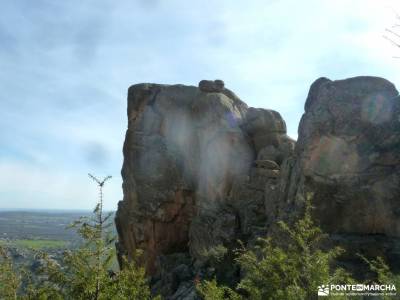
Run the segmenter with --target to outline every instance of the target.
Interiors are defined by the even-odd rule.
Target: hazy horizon
[[[22,208],[4,208],[0,207],[0,212],[64,212],[78,213],[81,212],[89,213],[92,211],[88,209],[64,209],[60,208],[56,209],[48,208],[28,208],[30,207]]]

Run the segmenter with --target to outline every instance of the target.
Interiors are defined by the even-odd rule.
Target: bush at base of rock
[[[289,226],[283,222],[279,222],[280,232],[280,239],[286,242],[280,242],[271,238],[258,238],[258,245],[250,249],[244,249],[238,250],[238,256],[236,260],[242,271],[243,276],[239,284],[233,289],[226,286],[219,286],[215,278],[210,281],[206,280],[197,285],[197,291],[204,300],[225,299],[233,300],[242,299],[260,300],[269,299],[285,300],[304,299],[317,299],[318,286],[329,284],[352,284],[356,283],[350,274],[343,269],[335,266],[335,260],[345,251],[338,247],[327,250],[321,250],[321,243],[325,237],[320,228],[315,225],[311,217],[311,206],[308,202],[304,216],[293,225]],[[382,258],[374,260],[363,259],[369,264],[371,270],[376,274],[375,282],[382,284],[394,284],[399,282],[400,277],[392,274]],[[335,296],[335,299],[349,299],[345,296]],[[357,299],[353,295],[351,299]]]

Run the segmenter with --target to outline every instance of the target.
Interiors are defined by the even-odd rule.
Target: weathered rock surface
[[[301,213],[307,194],[312,194],[315,216],[324,230],[330,234],[332,243],[342,245],[354,252],[385,255],[394,266],[400,257],[400,209],[400,101],[394,85],[384,79],[373,77],[357,77],[338,81],[322,78],[313,83],[306,101],[304,114],[300,123],[297,143],[286,135],[286,125],[279,113],[271,110],[250,108],[225,86],[221,80],[200,82],[198,87],[177,85],[139,84],[128,88],[128,126],[124,147],[124,162],[122,170],[124,198],[119,205],[116,221],[119,236],[118,253],[132,255],[136,249],[144,249],[143,261],[152,279],[154,291],[161,292],[167,299],[195,299],[194,282],[203,276],[216,274],[231,283],[238,279],[238,271],[233,266],[231,253],[239,239],[251,245],[257,237],[273,233],[277,219],[293,220]],[[216,264],[212,258],[216,249],[226,249],[223,263]]]
[[[144,261],[149,273],[159,277],[161,268],[157,264],[159,257],[176,253],[189,253],[199,269],[207,263],[206,255],[210,249],[219,245],[232,246],[242,234],[250,236],[264,228],[266,215],[264,195],[267,182],[275,184],[279,175],[278,164],[293,151],[293,142],[286,134],[286,126],[279,113],[268,110],[250,108],[220,82],[202,82],[200,88],[178,85],[141,84],[130,87],[128,94],[128,126],[124,147],[124,163],[122,168],[124,199],[119,206],[116,221],[119,237],[119,252],[131,254],[139,248],[144,250]],[[269,146],[278,151],[277,162],[265,160],[263,166],[254,164],[259,151]],[[172,288],[167,294],[175,293]]]
[[[312,84],[305,106],[305,111],[299,126],[299,134],[294,158],[283,166],[289,177],[280,179],[281,191],[279,205],[282,211],[281,216],[291,217],[308,193],[312,194],[315,215],[324,230],[332,235],[332,239],[349,250],[348,253],[361,253],[385,256],[391,261],[397,260],[396,268],[399,268],[400,252],[392,253],[395,248],[394,242],[400,235],[400,100],[398,93],[393,84],[381,78],[371,77],[358,77],[345,80],[332,81],[325,78],[320,78]],[[382,236],[382,243],[376,243],[376,235]]]
[[[400,99],[394,86],[386,80],[370,77],[359,77],[346,80],[332,81],[321,79],[315,82],[311,88],[305,107],[306,111],[300,123],[297,147],[297,161],[307,182],[314,194],[314,200],[317,207],[317,214],[321,216],[325,228],[332,232],[343,232],[367,234],[385,234],[393,236],[400,236],[400,214],[398,210],[400,194]]]

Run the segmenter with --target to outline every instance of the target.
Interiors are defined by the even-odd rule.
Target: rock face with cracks
[[[297,143],[287,136],[285,122],[277,111],[249,107],[224,85],[223,80],[201,81],[199,87],[178,85],[140,84],[131,86],[128,92],[128,126],[123,150],[124,162],[122,170],[124,199],[119,204],[116,221],[119,238],[118,253],[132,255],[136,249],[143,249],[142,260],[152,278],[153,289],[169,299],[196,299],[193,282],[205,275],[216,274],[229,282],[237,281],[241,273],[232,265],[232,250],[237,247],[237,239],[251,245],[257,237],[271,234],[278,219],[293,220],[301,213],[306,196],[312,193],[315,217],[330,236],[332,243],[339,244],[353,251],[384,255],[391,261],[397,261],[399,248],[400,220],[399,201],[400,197],[400,104],[397,91],[389,81],[375,77],[358,77],[335,82],[322,77],[312,84],[305,106],[305,112],[300,123]],[[212,255],[218,255],[216,248],[224,252],[224,261],[217,266],[212,263]]]

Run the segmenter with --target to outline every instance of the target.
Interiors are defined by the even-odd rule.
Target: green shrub
[[[379,256],[375,259],[370,260],[361,255],[359,255],[364,262],[368,265],[370,270],[374,273],[376,278],[375,282],[369,282],[374,285],[375,283],[385,285],[395,285],[396,289],[400,289],[400,276],[393,274],[383,258]],[[385,300],[388,299],[393,299],[393,297],[385,295],[381,298]],[[396,299],[400,299],[400,295],[397,295]]]
[[[243,271],[243,278],[237,286],[235,292],[224,286],[217,286],[215,281],[205,281],[197,289],[204,299],[250,299],[254,300],[277,299],[287,300],[294,299],[316,299],[318,286],[323,284],[350,283],[354,282],[350,275],[341,268],[332,268],[334,261],[343,251],[340,247],[324,251],[320,247],[320,242],[325,237],[320,228],[314,224],[311,215],[311,204],[308,200],[304,216],[293,225],[289,226],[283,222],[279,222],[280,233],[286,243],[276,243],[270,238],[258,238],[258,245],[252,249],[243,249],[238,251],[237,262]]]
[[[12,260],[8,254],[6,248],[0,245],[0,295],[5,299],[17,299],[17,293],[19,288],[21,284],[21,279],[20,275],[14,270],[14,266]]]
[[[105,299],[121,299],[140,300],[151,299],[150,292],[144,269],[140,267],[138,267],[135,260],[127,260],[122,271],[113,271],[111,265],[115,256],[115,237],[111,234],[112,220],[112,213],[105,215],[103,213],[103,186],[110,176],[101,181],[89,174],[90,177],[97,183],[99,190],[99,200],[95,208],[91,217],[83,217],[75,222],[71,227],[75,228],[84,241],[83,245],[79,249],[65,252],[61,266],[45,257],[47,263],[42,272],[47,275],[46,281],[49,282],[51,287],[57,289],[60,294],[66,299],[92,299],[96,300]]]
[[[110,291],[113,299],[129,300],[133,299],[142,300],[151,299],[150,289],[149,289],[145,274],[144,268],[139,266],[139,264],[133,259],[129,262],[124,256],[123,261],[123,269],[117,273],[113,283]],[[138,257],[142,254],[138,251],[135,257]],[[161,300],[160,296],[153,299]]]
[[[197,285],[197,290],[200,295],[201,296],[206,300],[222,300],[226,299],[231,300],[239,300],[243,298],[237,293],[228,287],[224,286],[218,286],[216,280],[214,279],[210,281],[205,281]]]

